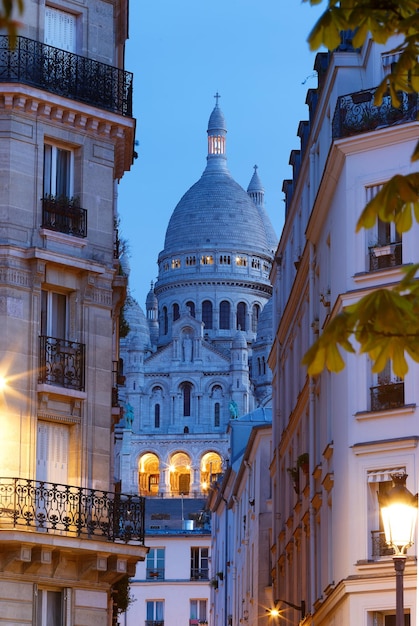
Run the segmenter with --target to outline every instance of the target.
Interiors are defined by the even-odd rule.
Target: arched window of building
[[[173,321],[176,321],[180,316],[179,305],[178,303],[174,303],[172,308],[173,314]]]
[[[168,334],[168,313],[167,308],[165,305],[163,308],[162,314],[163,312],[163,334],[166,335]]]
[[[195,318],[195,303],[192,301],[188,301],[186,304],[187,309],[189,309],[189,312],[191,316]]]
[[[191,383],[187,382],[184,382],[181,386],[182,393],[183,399],[183,416],[188,418],[191,414],[191,395],[192,387]]]
[[[260,357],[257,358],[258,370],[258,374],[260,377],[261,373],[261,361]]]
[[[222,329],[229,330],[230,328],[230,303],[227,301],[222,301],[221,303],[220,301],[219,312],[219,328]]]
[[[218,402],[216,402],[214,406],[214,425],[215,427],[219,427],[220,425],[220,403]]]
[[[242,302],[239,302],[237,306],[237,324],[236,328],[239,330],[245,331],[247,330],[246,323],[247,311],[247,307],[246,303]]]
[[[202,304],[202,322],[204,323],[205,329],[212,329],[213,327],[213,311],[212,302],[208,300],[204,300]]]
[[[154,409],[154,426],[156,429],[160,428],[160,404],[155,404]]]
[[[252,330],[255,334],[257,331],[257,329],[260,311],[260,307],[258,304],[254,304],[252,310]]]

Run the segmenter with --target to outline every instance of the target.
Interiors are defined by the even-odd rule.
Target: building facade
[[[356,223],[367,201],[394,175],[415,171],[411,156],[419,135],[417,117],[417,95],[401,94],[400,108],[393,107],[387,95],[380,105],[374,104],[374,91],[395,61],[394,40],[383,46],[368,40],[360,50],[354,50],[347,35],[334,53],[319,53],[315,65],[319,80],[318,88],[307,93],[309,120],[299,125],[300,150],[292,152],[293,180],[285,181],[286,219],[271,275],[274,286],[273,311],[276,334],[269,362],[273,372],[273,502],[272,535],[274,599],[294,604],[277,603],[290,623],[389,626],[395,623],[395,576],[392,558],[383,535],[377,496],[390,488],[392,473],[408,473],[407,488],[414,493],[418,490],[417,473],[418,366],[412,362],[405,380],[395,379],[389,364],[381,374],[373,374],[368,356],[343,353],[346,367],[339,375],[326,372],[311,380],[300,363],[303,355],[331,318],[343,308],[378,287],[392,287],[401,279],[404,266],[417,261],[418,224],[401,237],[390,224],[379,222],[370,230],[356,233]],[[416,624],[416,546],[409,550],[404,580],[406,624]]]
[[[119,270],[116,195],[118,181],[132,164],[135,122],[132,116],[132,75],[123,68],[124,45],[127,35],[128,1],[62,0],[51,3],[42,1],[26,2],[15,46],[6,35],[0,35],[0,156],[2,164],[0,175],[0,250],[1,390],[2,418],[0,428],[0,614],[3,624],[50,626],[112,623],[112,588],[122,577],[134,573],[136,561],[145,557],[143,499],[114,493],[113,428],[121,415],[116,396],[116,366],[119,360],[118,314],[125,298],[126,280]]]

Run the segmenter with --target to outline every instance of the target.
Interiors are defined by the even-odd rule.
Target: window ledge
[[[417,405],[415,403],[411,404],[403,405],[396,408],[384,409],[376,411],[363,411],[355,413],[354,417],[358,420],[379,419],[385,417],[392,417],[400,415],[405,415],[411,413],[415,411]]]
[[[75,247],[82,248],[86,246],[88,242],[86,238],[77,237],[73,235],[62,233],[44,228],[41,228],[40,231],[41,236],[48,240],[53,241],[62,245],[69,245]]]

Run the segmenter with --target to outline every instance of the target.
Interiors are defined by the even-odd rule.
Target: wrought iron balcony
[[[162,620],[146,620],[145,622],[145,626],[164,626],[164,621]]]
[[[0,82],[11,82],[27,84],[47,91],[62,96],[126,116],[132,116],[132,90],[133,74],[121,69],[20,36],[16,38],[16,46],[11,46],[8,35],[1,35],[0,40]]]
[[[416,120],[418,112],[418,93],[410,94],[399,92],[401,103],[398,108],[392,107],[390,95],[385,95],[380,106],[374,106],[374,100],[375,88],[338,97],[337,103],[334,115],[332,130],[334,139],[342,138],[374,130],[379,127],[384,127]]]
[[[375,558],[383,556],[394,555],[394,551],[393,548],[389,547],[385,539],[385,532],[377,530],[375,531],[371,531],[372,545],[372,557]]]
[[[370,270],[385,269],[398,266],[402,264],[402,242],[394,242],[392,243],[385,244],[369,247],[370,259]]]
[[[126,542],[134,540],[144,544],[144,525],[145,499],[141,497],[84,488],[73,486],[19,478],[0,478],[0,529],[11,528],[33,529],[42,532],[66,534],[70,536],[85,537],[90,539],[103,538],[108,541],[122,540]]]
[[[46,197],[42,199],[42,227],[47,229],[82,238],[87,237],[87,210],[77,206],[77,202],[72,199],[63,197]]]
[[[371,398],[371,411],[377,411],[396,408],[400,407],[404,405],[404,382],[390,382],[378,385],[370,388]]]
[[[44,336],[40,336],[40,367],[39,382],[75,390],[84,391],[85,387],[85,348],[84,344],[79,343],[57,338]]]
[[[150,581],[153,580],[164,580],[164,568],[147,568],[146,571],[146,580]]]
[[[191,572],[190,579],[193,580],[208,580],[209,578],[209,572],[208,568],[191,568]]]

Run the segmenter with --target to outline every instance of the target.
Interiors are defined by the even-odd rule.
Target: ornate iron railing
[[[382,126],[386,127],[398,123],[416,120],[418,112],[418,93],[410,94],[399,92],[401,103],[399,107],[393,107],[389,95],[385,95],[380,106],[374,105],[375,88],[338,97],[332,127],[333,139],[341,138],[370,131]]]
[[[133,74],[120,69],[76,54],[50,46],[38,41],[19,36],[14,46],[10,45],[10,38],[3,34],[0,38],[0,82],[14,82],[27,84],[55,94],[76,100],[126,116],[132,116],[132,90]]]
[[[395,554],[393,548],[389,547],[385,539],[385,532],[377,530],[375,531],[371,531],[372,547],[372,557],[375,558],[382,556],[386,556]]]
[[[46,197],[42,199],[42,227],[51,230],[83,238],[87,236],[87,210],[77,206],[73,200],[65,197]]]
[[[146,580],[150,581],[153,580],[164,580],[164,568],[147,568],[146,571]]]
[[[398,266],[402,264],[402,242],[394,242],[376,246],[372,246],[369,248],[370,258],[370,270],[384,269]]]
[[[66,388],[84,391],[85,387],[85,348],[84,344],[47,336],[40,336],[40,365],[39,382],[47,384],[60,386]]]
[[[162,620],[146,620],[145,622],[145,626],[164,626],[164,621]]]
[[[109,541],[122,540],[126,542],[133,540],[144,543],[144,527],[145,499],[141,497],[47,482],[18,478],[0,478],[0,530],[12,527],[32,528],[38,531],[53,533],[65,533],[71,536],[85,536],[89,538],[104,538]]]
[[[401,407],[404,405],[404,382],[390,382],[388,383],[370,387],[371,399],[371,410],[376,411]]]

